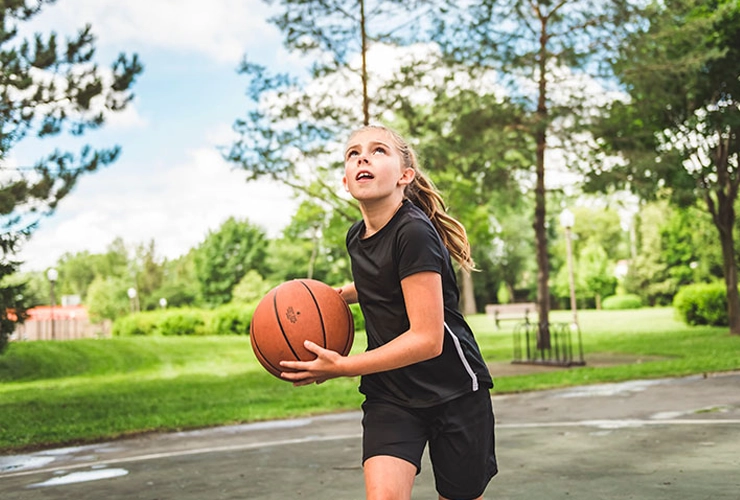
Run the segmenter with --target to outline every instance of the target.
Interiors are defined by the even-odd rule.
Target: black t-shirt
[[[410,329],[400,281],[417,272],[431,271],[441,274],[443,287],[445,334],[442,354],[432,359],[394,370],[363,376],[359,390],[369,398],[382,398],[410,407],[427,407],[439,404],[476,390],[493,386],[492,379],[470,328],[459,310],[459,293],[449,253],[428,217],[410,201],[406,200],[390,221],[379,231],[364,240],[365,222],[359,221],[350,228],[347,235],[347,246],[352,264],[352,272],[360,306],[365,317],[369,351],[384,344]]]

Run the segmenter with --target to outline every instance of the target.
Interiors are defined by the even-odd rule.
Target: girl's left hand
[[[320,384],[327,380],[340,376],[339,368],[338,364],[343,357],[337,352],[325,349],[307,339],[304,343],[305,348],[317,355],[316,359],[309,361],[280,361],[282,367],[295,371],[286,371],[281,373],[282,378],[292,382],[294,386],[301,386],[308,385],[313,383]]]

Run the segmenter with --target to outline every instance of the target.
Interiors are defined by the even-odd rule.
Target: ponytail
[[[444,200],[430,179],[420,169],[416,155],[412,147],[396,132],[384,126],[370,125],[355,131],[352,135],[367,129],[378,129],[386,131],[392,138],[404,162],[404,168],[412,168],[415,172],[415,176],[412,182],[406,186],[404,195],[427,215],[433,224],[450,254],[460,265],[462,269],[468,272],[475,269],[469,242],[465,228],[460,222],[447,214]]]

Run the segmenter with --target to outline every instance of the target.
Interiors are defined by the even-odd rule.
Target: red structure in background
[[[26,322],[33,321],[50,321],[52,318],[52,314],[55,320],[63,320],[88,319],[88,314],[86,308],[80,304],[75,306],[38,306],[28,310],[27,312],[28,316]]]
[[[98,338],[110,336],[110,321],[99,324],[91,324],[86,308],[80,304],[74,306],[39,306],[32,308],[27,311],[28,316],[24,324],[17,325],[14,334],[9,338],[13,341],[54,340],[67,340],[83,338]]]

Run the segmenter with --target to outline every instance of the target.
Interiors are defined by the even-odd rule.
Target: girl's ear
[[[414,180],[416,171],[412,168],[404,168],[401,177],[398,182],[398,185],[405,186],[409,184]]]
[[[346,176],[345,174],[342,178],[342,183],[345,190],[345,191],[349,192],[348,181]]]

